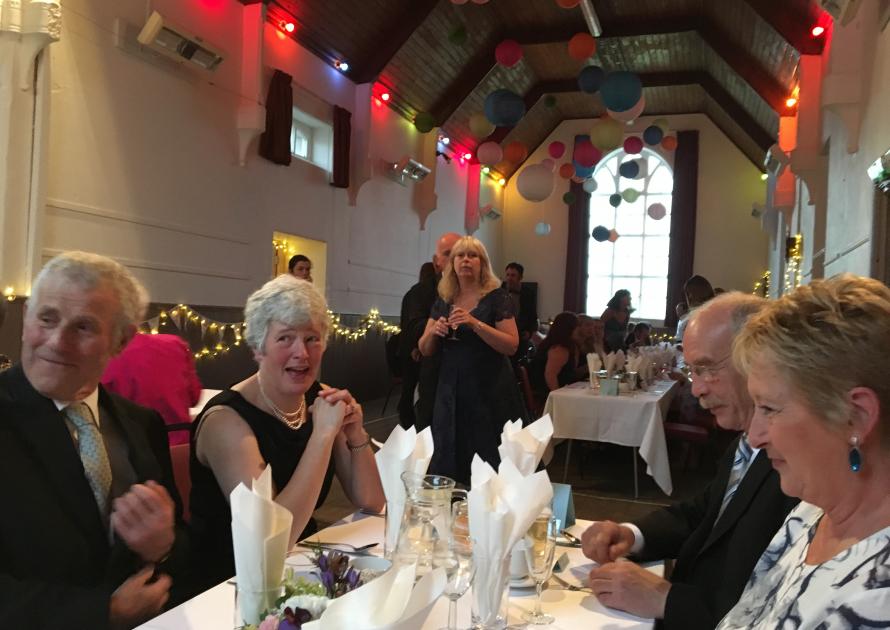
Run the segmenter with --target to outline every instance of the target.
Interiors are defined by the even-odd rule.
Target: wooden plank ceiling
[[[270,15],[283,11],[297,20],[296,39],[326,60],[345,59],[352,65],[348,75],[357,82],[378,80],[409,115],[422,111],[430,112],[455,145],[472,151],[480,141],[469,133],[468,119],[482,110],[485,97],[496,88],[507,88],[525,97],[528,113],[514,129],[498,129],[490,139],[506,142],[519,139],[533,149],[563,120],[594,117],[605,112],[600,97],[579,92],[576,77],[584,64],[568,57],[566,44],[574,33],[588,31],[580,8],[561,9],[554,0],[492,0],[483,6],[472,3],[457,5],[445,0],[271,0]],[[777,136],[779,117],[795,85],[800,54],[820,54],[823,42],[809,35],[809,29],[820,17],[820,8],[810,0],[591,0],[604,31],[591,62],[608,70],[630,70],[642,76],[647,114],[705,113],[757,166]],[[511,69],[495,64],[495,46],[506,37],[522,43],[525,57]],[[554,94],[557,103],[549,108],[542,97]]]

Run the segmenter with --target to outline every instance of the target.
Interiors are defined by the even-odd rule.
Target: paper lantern
[[[505,160],[515,165],[521,164],[528,157],[528,148],[524,143],[517,141],[513,141],[506,145],[503,154]]]
[[[598,242],[603,242],[608,240],[610,233],[609,229],[601,225],[599,225],[593,229],[591,234],[594,239]]]
[[[659,220],[663,219],[666,215],[666,209],[664,205],[660,203],[654,203],[650,205],[647,211],[648,216],[654,220]]]
[[[595,169],[595,164],[589,167],[585,167],[576,162],[572,162],[575,170],[575,176],[583,180],[587,179],[592,176],[593,172]]]
[[[597,92],[600,88],[606,76],[602,68],[598,66],[593,65],[582,68],[578,76],[578,84],[581,91],[590,94]]]
[[[639,197],[641,193],[633,188],[628,188],[621,193],[622,199],[628,203],[634,203]]]
[[[576,199],[575,195],[571,192],[568,192],[563,195],[562,199],[563,201],[566,205],[570,205],[574,203]]]
[[[479,163],[486,165],[495,165],[503,159],[503,152],[500,146],[497,142],[490,141],[479,145],[476,151],[476,155]]]
[[[608,240],[613,243],[618,239],[620,235],[619,234],[615,229],[611,229],[613,230],[610,230]]]
[[[661,145],[665,150],[672,151],[677,148],[677,140],[676,136],[665,136],[662,140]]]
[[[640,154],[643,148],[643,143],[641,139],[635,136],[631,136],[626,138],[623,144],[624,151],[629,154]]]
[[[565,144],[559,141],[555,141],[550,143],[548,147],[548,152],[551,157],[555,159],[561,158],[565,152]]]
[[[538,236],[545,236],[549,234],[551,230],[550,224],[543,222],[538,222],[535,227],[535,234]]]
[[[582,184],[587,179],[578,175],[577,174],[577,169],[576,171],[576,175],[572,176],[571,181],[578,184]]]
[[[573,153],[573,161],[577,162],[580,166],[588,168],[593,166],[602,158],[602,153],[598,148],[594,146],[590,140],[583,139],[576,142]]]
[[[549,93],[544,99],[544,105],[549,108],[555,107],[557,103],[557,100],[555,96]]]
[[[528,201],[535,202],[539,202],[548,198],[551,194],[553,190],[555,182],[552,170],[543,164],[535,164],[524,168],[519,174],[516,181],[517,190],[522,197]]]
[[[414,126],[419,132],[424,134],[430,132],[435,126],[435,121],[432,116],[432,115],[426,112],[418,112],[414,119]]]
[[[643,140],[649,145],[658,145],[662,140],[664,136],[664,131],[659,126],[651,125],[645,129],[643,133]]]
[[[573,165],[569,163],[565,163],[560,166],[559,171],[559,176],[565,179],[570,179],[575,173],[575,169]]]
[[[606,108],[615,112],[625,112],[638,103],[642,95],[642,84],[638,75],[632,72],[624,71],[616,71],[608,74],[599,90]]]
[[[495,126],[491,123],[489,121],[483,113],[476,113],[471,116],[469,120],[469,127],[471,132],[475,137],[480,139],[488,137],[495,130]]]
[[[640,165],[635,161],[629,161],[622,163],[619,167],[619,173],[622,177],[630,179],[636,178],[640,171]]]
[[[623,112],[618,112],[611,110],[607,110],[608,115],[618,121],[629,124],[638,118],[644,111],[646,104],[645,98],[643,95],[636,104],[628,110]]]
[[[669,123],[668,119],[664,118],[659,118],[655,120],[651,123],[661,129],[665,135],[669,130]]]
[[[588,193],[592,193],[597,190],[598,185],[595,179],[587,179],[582,185],[583,190]]]
[[[594,123],[591,130],[590,137],[592,144],[602,151],[607,151],[615,148],[621,145],[624,132],[623,126],[619,122],[609,118],[601,118]]]
[[[466,27],[461,24],[454,27],[448,36],[448,41],[452,44],[458,46],[465,44],[468,38],[468,33]]]
[[[452,4],[459,5],[463,5],[467,3],[469,1],[467,0],[451,0]]]
[[[509,90],[503,89],[498,89],[488,95],[485,100],[484,109],[486,117],[491,123],[497,126],[508,127],[514,126],[521,120],[525,113],[525,104],[523,98],[517,94]]]
[[[495,57],[498,64],[509,68],[514,66],[523,58],[523,51],[522,47],[517,41],[510,39],[506,39],[499,43],[495,50]]]
[[[558,6],[564,9],[570,9],[575,7],[580,4],[580,0],[556,0]]]
[[[596,40],[590,33],[584,32],[579,32],[570,39],[568,45],[568,53],[571,58],[579,61],[583,61],[594,55],[596,50]]]
[[[552,173],[554,171],[556,163],[553,159],[547,158],[540,162],[541,165],[545,165]]]
[[[622,203],[622,197],[620,193],[615,193],[609,196],[609,204],[616,208]]]

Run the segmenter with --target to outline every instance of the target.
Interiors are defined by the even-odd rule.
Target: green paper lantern
[[[562,196],[563,202],[567,205],[572,205],[576,200],[576,199],[575,195],[571,192],[567,192]]]
[[[622,203],[622,198],[621,194],[615,193],[609,196],[609,204],[616,208]]]
[[[415,117],[414,122],[415,127],[419,132],[424,134],[430,132],[435,126],[435,121],[432,116],[432,115],[427,112],[418,112]]]
[[[456,25],[448,35],[448,42],[456,46],[461,46],[465,44],[468,38],[468,33],[466,27],[463,25]]]
[[[629,188],[622,192],[621,195],[622,199],[628,203],[633,203],[640,197],[640,192],[632,188]]]

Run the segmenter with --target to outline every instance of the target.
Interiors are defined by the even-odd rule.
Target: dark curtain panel
[[[672,200],[668,280],[668,286],[666,302],[665,327],[675,329],[677,322],[675,305],[685,299],[683,285],[693,272],[697,206],[697,195],[699,152],[699,131],[678,131],[677,136],[678,141],[674,163],[674,180]]]
[[[349,188],[350,148],[351,126],[351,112],[335,105],[333,109],[333,168],[331,186],[343,188]]]
[[[293,117],[293,95],[291,85],[292,80],[291,76],[276,69],[272,78],[267,95],[266,104],[266,124],[264,133],[260,136],[259,155],[277,164],[286,165],[291,164],[291,151],[290,140]]]
[[[574,202],[568,206],[568,231],[563,310],[578,313],[585,312],[586,306],[588,250],[590,234],[588,210],[589,206],[590,194],[584,191],[581,184],[573,182],[570,185],[570,191],[574,196]]]

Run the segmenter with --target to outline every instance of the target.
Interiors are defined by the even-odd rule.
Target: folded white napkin
[[[304,630],[414,630],[421,627],[446,586],[447,579],[444,568],[438,568],[423,576],[415,585],[414,581],[416,568],[414,564],[396,566],[369,583],[330,602],[320,618],[302,625]]]
[[[597,372],[602,369],[602,360],[597,353],[588,353],[586,356],[588,368],[590,373],[591,377]]]
[[[417,433],[415,427],[411,426],[407,430],[397,425],[375,456],[387,504],[386,515],[386,532],[385,549],[391,550],[395,549],[406,498],[405,489],[401,478],[402,472],[409,471],[419,474],[425,474],[434,451],[433,438],[429,427]]]
[[[502,460],[509,459],[524,476],[534,473],[553,435],[553,425],[549,414],[546,414],[523,429],[521,420],[509,421],[505,424],[501,436],[501,444],[498,449]]]
[[[292,524],[292,515],[290,511],[272,500],[272,487],[271,466],[267,466],[258,478],[253,481],[251,491],[242,482],[230,493],[230,501],[232,516],[232,533],[237,583],[239,591],[239,606],[246,623],[259,623],[261,615],[270,604],[268,595],[263,593],[280,587]]]
[[[541,511],[551,503],[553,492],[546,470],[524,476],[509,459],[502,460],[497,473],[476,454],[471,465],[471,489],[468,495],[470,532],[474,542],[473,552],[476,571],[473,593],[479,612],[483,619],[494,619],[500,606],[502,587],[509,572],[508,558],[515,544],[522,538]]]
[[[615,360],[614,369],[616,373],[622,370],[625,366],[626,362],[626,358],[625,354],[623,350],[618,350],[615,354]]]
[[[604,368],[610,377],[614,373],[615,359],[615,352],[611,352],[604,357]]]

